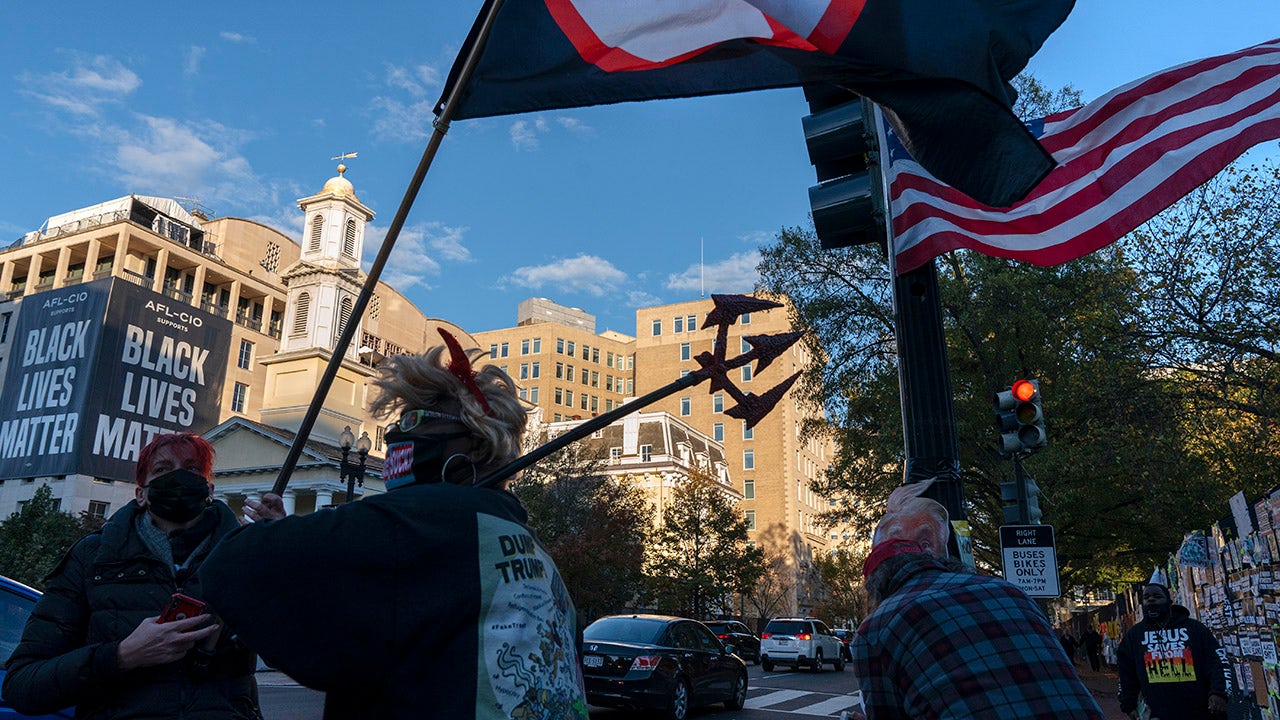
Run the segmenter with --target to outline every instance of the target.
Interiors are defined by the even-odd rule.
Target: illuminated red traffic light
[[[1035,385],[1030,381],[1021,378],[1012,385],[1011,390],[1014,397],[1021,402],[1027,402],[1033,399],[1037,391]]]

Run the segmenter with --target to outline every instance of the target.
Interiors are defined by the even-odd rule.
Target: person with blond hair
[[[1026,594],[1003,579],[975,574],[946,555],[950,521],[944,506],[923,496],[930,482],[900,486],[889,496],[885,514],[875,530],[872,549],[863,567],[872,612],[858,629],[851,650],[867,719],[878,720],[913,718],[993,718],[1101,720],[1102,712],[1067,658],[1046,616]]]
[[[249,525],[228,536],[201,570],[211,585],[222,585],[212,598],[227,624],[269,663],[308,687],[326,692],[324,718],[586,718],[575,610],[555,563],[527,526],[527,513],[503,481],[490,488],[476,483],[518,457],[527,417],[510,376],[492,364],[473,370],[470,355],[442,328],[444,344],[417,356],[395,356],[381,366],[373,412],[393,419],[381,475],[388,492],[325,511]],[[269,494],[262,505],[273,508],[280,500]]]

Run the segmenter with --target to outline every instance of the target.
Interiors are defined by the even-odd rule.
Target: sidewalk
[[[1084,684],[1091,692],[1101,708],[1107,720],[1128,720],[1128,716],[1121,712],[1117,696],[1117,685],[1118,681],[1116,671],[1104,664],[1099,672],[1094,672],[1089,665],[1088,660],[1075,663],[1076,671]]]

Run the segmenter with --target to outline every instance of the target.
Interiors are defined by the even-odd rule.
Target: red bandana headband
[[[863,565],[863,574],[865,578],[869,577],[881,563],[890,558],[899,555],[909,553],[926,553],[924,546],[916,541],[896,538],[891,538],[880,543],[873,548]]]
[[[438,331],[443,338],[450,354],[450,360],[446,367],[449,371],[463,383],[484,409],[486,415],[493,417],[494,413],[475,380],[476,374],[468,356],[454,336],[441,327],[437,327]]]

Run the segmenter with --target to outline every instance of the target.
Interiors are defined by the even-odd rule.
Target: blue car
[[[17,647],[28,617],[41,594],[36,590],[6,577],[0,576],[0,681],[3,680],[5,672],[3,664]],[[74,718],[74,709],[67,709],[50,715],[32,716],[19,714],[0,696],[0,720],[35,717],[50,720]]]

